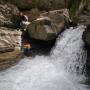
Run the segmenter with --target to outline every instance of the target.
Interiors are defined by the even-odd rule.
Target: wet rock
[[[81,13],[83,10],[86,4],[86,0],[68,0],[70,1],[69,5],[70,4],[68,7],[71,20],[75,23],[78,23],[79,19],[78,20],[79,16],[79,15],[82,16],[80,15]],[[73,3],[74,3],[74,4],[73,5]]]
[[[38,18],[32,22],[31,23],[28,27],[27,29],[31,38],[37,39],[40,40],[47,40],[45,41],[50,40],[51,40],[55,39],[60,32],[62,32],[65,26],[65,23],[69,21],[69,15],[67,9],[63,9],[61,10],[57,10],[51,11],[41,14],[39,18]]]
[[[55,33],[56,29],[55,26],[51,24],[51,20],[49,20],[45,19],[49,17],[44,17],[42,18],[43,19],[39,18],[31,23],[27,28],[28,31],[31,38],[39,40],[51,40],[55,38],[56,36],[56,31]],[[42,20],[39,20],[40,19]]]
[[[90,0],[77,0],[72,0],[72,3],[74,1],[74,5],[72,4],[71,4],[69,8],[69,12],[71,20],[75,23],[80,23],[78,24],[86,25],[86,26],[90,24],[90,20],[89,22],[90,16],[90,7],[89,9],[90,4]]]
[[[87,26],[86,32],[85,30],[83,34],[83,39],[87,46],[90,48],[90,26]]]
[[[83,15],[79,16],[79,20],[78,23],[80,23],[80,24],[88,26],[90,23],[90,16],[86,15]]]
[[[86,6],[84,8],[82,12],[79,16],[79,23],[82,24],[86,25],[86,26],[90,25],[90,0],[87,0]]]

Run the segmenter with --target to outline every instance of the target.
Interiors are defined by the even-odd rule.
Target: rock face
[[[34,8],[29,11],[23,11],[24,14],[28,16],[30,22],[31,21],[32,21],[38,18],[41,12],[40,11],[38,8]]]
[[[69,10],[70,17],[73,21],[73,22],[77,23],[78,21],[81,25],[82,24],[88,25],[86,24],[90,23],[88,19],[90,19],[90,14],[88,14],[88,10],[90,13],[90,0],[17,0],[19,1],[13,0],[3,0],[6,1],[10,2],[17,6],[20,10],[31,10],[33,8],[37,8],[37,9],[46,11],[60,9],[64,8],[68,8]],[[83,9],[85,9],[84,12],[83,11],[82,13]],[[86,15],[87,14],[89,15]]]
[[[0,70],[1,70],[5,69],[13,64],[14,64],[18,61],[20,60],[16,60],[22,55],[21,49],[20,51],[21,45],[21,34],[20,32],[15,30],[15,29],[10,28],[8,27],[13,27],[13,21],[12,23],[13,15],[14,15],[19,12],[18,8],[15,6],[9,3],[3,1],[6,1],[4,0],[0,0]]]
[[[7,68],[11,66],[17,62],[18,60],[19,62],[18,57],[19,59],[22,55],[22,53],[20,49],[21,49],[21,32],[14,30],[13,32],[12,29],[3,27],[0,27],[0,70],[6,69]]]
[[[20,51],[21,45],[21,32],[19,31],[13,30],[15,31],[9,31],[12,30],[4,27],[0,27],[0,52],[3,52],[12,51],[16,48],[18,48]]]
[[[86,25],[86,26],[90,25],[90,0],[87,0],[86,5],[83,10],[82,12],[79,16],[79,23],[82,24]]]
[[[20,50],[16,49],[15,50],[11,52],[10,50],[10,52],[0,53],[0,70],[3,70],[8,68],[12,66],[13,65],[15,65],[18,61],[19,63],[19,60],[22,56],[22,52]]]
[[[69,4],[71,6],[68,6],[70,17],[74,22],[78,17],[78,14],[81,13],[81,12],[86,4],[86,0],[68,0],[70,1]]]
[[[18,8],[13,5],[8,3],[3,2],[1,3],[0,4],[0,26],[5,26],[3,25],[8,26],[12,25],[11,18],[12,20],[13,15],[17,13],[18,12],[19,12]]]
[[[38,39],[39,40],[43,40],[48,41],[46,40],[51,40],[55,39],[58,34],[63,31],[64,27],[65,27],[65,23],[69,21],[69,15],[67,9],[61,9],[63,10],[59,10],[51,11],[41,14],[39,18],[38,18],[32,22],[31,23],[28,27],[27,29],[29,33],[31,38]]]
[[[17,0],[19,1],[13,0],[6,0],[16,5],[17,7],[18,5],[18,8],[26,10],[24,9],[27,9],[36,8],[44,10],[57,9],[65,8],[65,0]]]
[[[86,25],[87,26],[87,30],[84,32],[83,36],[84,42],[85,40],[86,45],[90,47],[90,0],[87,0],[86,5],[83,10],[82,12],[79,16],[79,23],[82,24]]]
[[[72,1],[68,0],[70,1],[69,5],[70,3],[70,6],[68,6],[70,17],[73,22],[76,23],[82,24],[87,26],[88,25],[90,24],[90,19],[89,21],[90,17],[90,6],[89,8],[90,4],[90,0],[70,0]],[[74,3],[74,4],[73,5],[73,3]]]
[[[86,45],[90,47],[90,26],[88,26],[86,31],[84,31],[83,36],[83,40],[85,41]]]

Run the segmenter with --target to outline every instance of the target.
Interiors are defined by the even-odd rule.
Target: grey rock
[[[27,28],[28,31],[31,38],[41,40],[45,40],[46,41],[55,39],[60,32],[62,32],[65,26],[65,23],[69,21],[69,15],[67,10],[65,9],[61,9],[63,10],[57,10],[51,11],[41,14],[39,18],[38,18],[32,22],[31,23]]]
[[[44,18],[42,20],[38,20],[42,18],[39,18],[31,23],[27,28],[27,29],[29,33],[30,37],[38,40],[47,40],[45,41],[55,39],[57,33],[54,31],[56,31],[56,27],[55,26],[51,24],[51,21],[46,19],[46,17],[42,17]]]
[[[86,44],[86,45],[90,47],[90,30],[86,31],[83,33],[83,39]]]

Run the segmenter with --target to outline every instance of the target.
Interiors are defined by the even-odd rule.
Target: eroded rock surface
[[[18,48],[20,50],[20,47],[21,47],[21,32],[20,31],[14,30],[14,31],[11,29],[10,28],[0,27],[0,48],[4,48],[4,49],[2,49],[2,50],[5,50],[5,47],[6,47],[6,50],[8,48],[8,49],[12,49],[13,48],[14,49],[14,48]],[[0,50],[1,51],[1,49]]]
[[[5,26],[10,27],[12,24],[12,20],[11,20],[14,14],[17,14],[15,13],[19,12],[18,8],[11,4],[3,2],[4,3],[0,3],[0,26]]]

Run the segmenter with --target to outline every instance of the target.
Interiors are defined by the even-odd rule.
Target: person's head
[[[22,12],[18,12],[17,15],[19,16],[23,16],[23,13]]]
[[[23,14],[24,13],[20,12],[20,16],[23,16]]]

